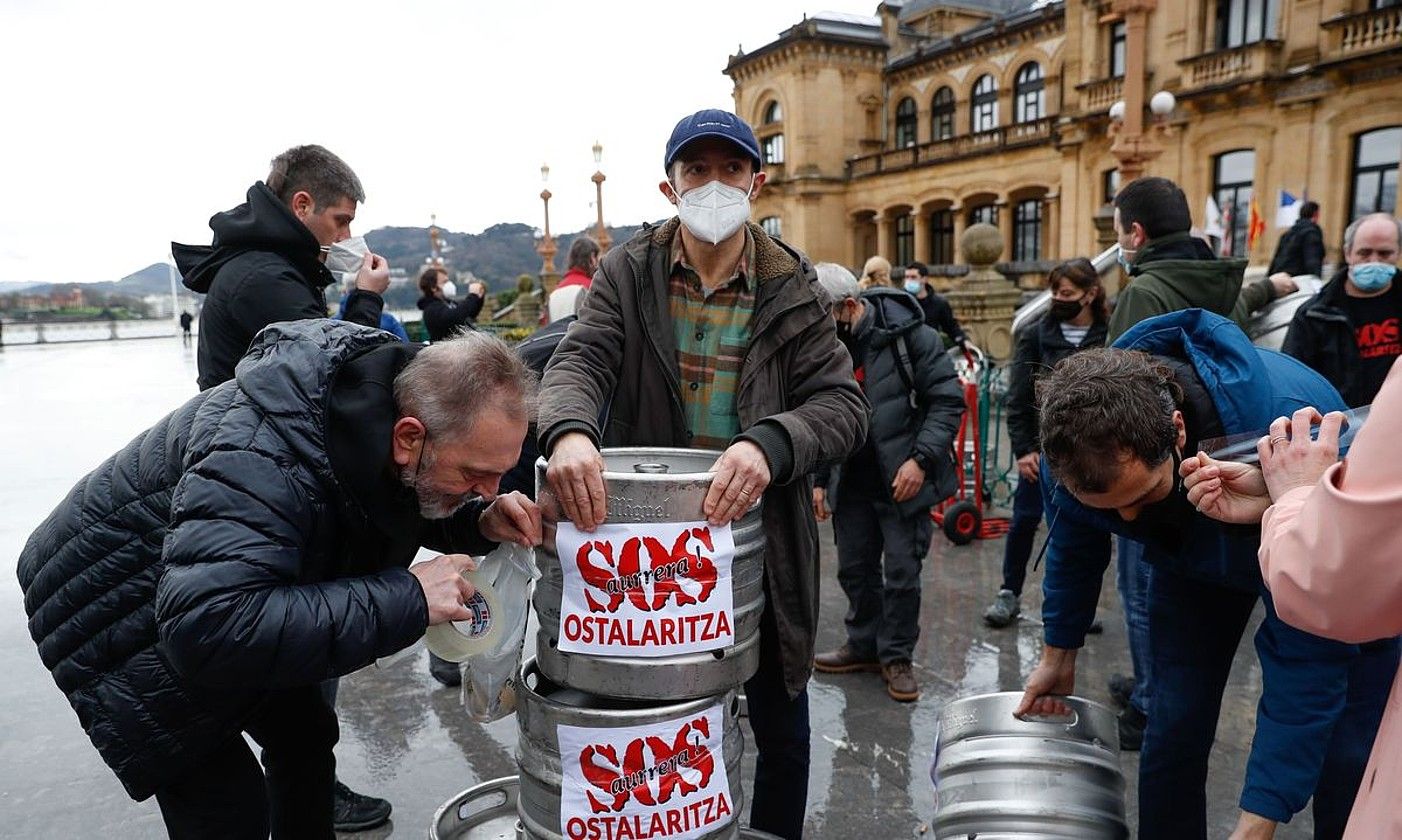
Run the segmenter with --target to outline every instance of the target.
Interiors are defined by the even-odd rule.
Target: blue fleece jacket
[[[1046,644],[1062,648],[1080,648],[1094,614],[1110,552],[1106,531],[1145,543],[1145,561],[1210,585],[1262,594],[1267,616],[1255,639],[1264,683],[1241,802],[1242,809],[1283,822],[1306,805],[1316,786],[1333,728],[1345,705],[1350,665],[1358,654],[1358,647],[1317,637],[1292,628],[1278,619],[1258,567],[1259,528],[1223,525],[1197,513],[1180,547],[1156,546],[1150,533],[1110,511],[1093,509],[1079,503],[1067,489],[1054,481],[1043,459],[1041,484],[1050,528],[1046,557],[1043,614]],[[1207,391],[1227,435],[1267,429],[1271,421],[1308,405],[1326,412],[1347,407],[1328,381],[1293,358],[1255,347],[1230,319],[1192,308],[1144,320],[1121,336],[1112,346],[1187,361]]]

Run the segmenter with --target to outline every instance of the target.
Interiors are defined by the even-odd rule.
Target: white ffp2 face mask
[[[750,187],[746,191],[715,180],[679,195],[678,212],[682,223],[695,236],[714,245],[728,238],[741,228],[750,216],[750,203],[749,198],[754,182],[753,176]]]
[[[326,254],[325,265],[339,281],[352,284],[363,263],[364,256],[370,251],[364,238],[357,236],[332,244]]]
[[[445,298],[450,299],[456,298],[458,291],[455,282],[450,280],[442,284],[441,290]]]

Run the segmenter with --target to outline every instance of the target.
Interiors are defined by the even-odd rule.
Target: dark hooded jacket
[[[1268,275],[1283,271],[1294,276],[1307,275],[1322,276],[1322,268],[1325,251],[1321,227],[1312,219],[1300,217],[1282,237],[1267,271]]]
[[[867,309],[853,331],[852,351],[855,363],[862,371],[862,390],[872,407],[867,443],[855,458],[873,454],[885,493],[882,501],[891,501],[889,490],[902,464],[914,458],[925,471],[925,482],[915,496],[896,506],[901,516],[926,515],[930,507],[954,493],[956,481],[953,447],[965,407],[963,390],[939,333],[925,323],[924,314],[916,299],[902,290],[874,286],[861,294]],[[814,484],[826,488],[828,506],[834,510],[841,502],[842,482],[834,477],[835,470],[819,469]],[[903,375],[898,356],[903,338],[907,360]]]
[[[335,280],[320,260],[320,245],[310,231],[262,181],[249,188],[246,203],[211,217],[209,224],[214,234],[212,246],[194,246],[172,243],[172,252],[187,289],[206,295],[201,311],[197,356],[199,389],[206,390],[233,378],[235,366],[248,350],[255,335],[270,323],[328,316],[328,307],[324,289]],[[344,320],[378,329],[384,300],[374,292],[353,290],[346,302]]]
[[[764,450],[773,478],[763,497],[766,614],[762,627],[776,626],[782,663],[764,661],[760,667],[781,667],[791,696],[806,686],[811,670],[817,625],[819,588],[817,528],[811,505],[811,472],[824,462],[843,460],[859,447],[867,431],[868,407],[853,376],[850,358],[838,342],[827,299],[817,286],[817,274],[807,257],[749,223],[755,258],[751,273],[756,283],[750,342],[741,364],[736,399],[741,435]],[[660,226],[647,225],[628,242],[607,252],[594,279],[587,301],[556,352],[544,376],[539,417],[541,452],[548,455],[562,434],[581,431],[602,446],[689,446],[669,303],[670,248],[680,222],[675,218]]]
[[[1275,297],[1274,286],[1266,278],[1243,288],[1243,276],[1247,262],[1241,259],[1218,259],[1207,244],[1184,231],[1156,238],[1142,247],[1129,271],[1131,283],[1119,293],[1108,326],[1107,342],[1112,343],[1122,334],[1144,319],[1186,309],[1201,309],[1231,318],[1241,327],[1245,324],[1251,313],[1269,303]]]
[[[387,333],[331,320],[279,323],[262,332],[232,381],[198,395],[138,437],[83,480],[30,536],[17,565],[31,632],[40,653],[97,749],[134,799],[143,799],[186,772],[237,732],[269,691],[345,675],[415,641],[427,627],[427,608],[421,587],[406,568],[421,544],[444,551],[481,552],[491,547],[476,531],[482,505],[474,503],[449,520],[421,520],[415,496],[396,481],[390,459],[390,430],[396,418],[391,382],[417,350]]]
[[[470,294],[461,301],[435,296],[422,296],[417,303],[417,307],[422,311],[424,326],[431,342],[443,341],[453,336],[459,329],[466,328],[471,329],[473,321],[483,308],[484,300],[480,295]]]

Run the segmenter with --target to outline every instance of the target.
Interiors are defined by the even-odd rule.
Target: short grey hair
[[[347,198],[357,203],[365,202],[363,186],[354,172],[342,159],[320,145],[301,145],[287,150],[272,160],[266,184],[284,204],[291,206],[292,197],[299,191],[304,191],[311,195],[318,209],[322,210]]]
[[[419,420],[430,435],[440,438],[467,435],[485,408],[496,408],[517,419],[534,420],[538,393],[538,377],[506,343],[486,333],[469,331],[444,341],[436,342],[420,351],[396,377],[392,386],[399,417],[412,416]]]
[[[1358,231],[1364,223],[1373,220],[1386,220],[1391,222],[1395,225],[1398,245],[1402,245],[1402,221],[1386,213],[1374,213],[1360,217],[1349,224],[1345,231],[1344,238],[1344,245],[1345,257],[1352,252],[1354,240]]]
[[[826,294],[830,303],[835,305],[846,299],[859,297],[861,290],[857,280],[853,273],[843,266],[829,261],[815,265],[819,285]]]

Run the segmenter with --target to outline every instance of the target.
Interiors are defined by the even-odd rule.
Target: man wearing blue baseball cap
[[[745,687],[757,755],[750,825],[786,838],[801,838],[806,808],[810,736],[806,687],[813,659],[818,607],[818,544],[811,504],[811,473],[823,462],[846,460],[865,438],[869,412],[808,257],[749,222],[750,202],[765,184],[758,144],[751,128],[734,113],[705,109],[679,121],[666,146],[661,192],[677,208],[678,216],[659,225],[646,225],[633,239],[604,255],[579,318],[563,339],[544,377],[539,414],[540,449],[549,459],[547,478],[567,517],[586,532],[605,522],[608,513],[599,446],[700,447],[720,451],[703,513],[714,524],[736,521],[762,497],[765,540],[764,610],[760,620],[760,665]]]

